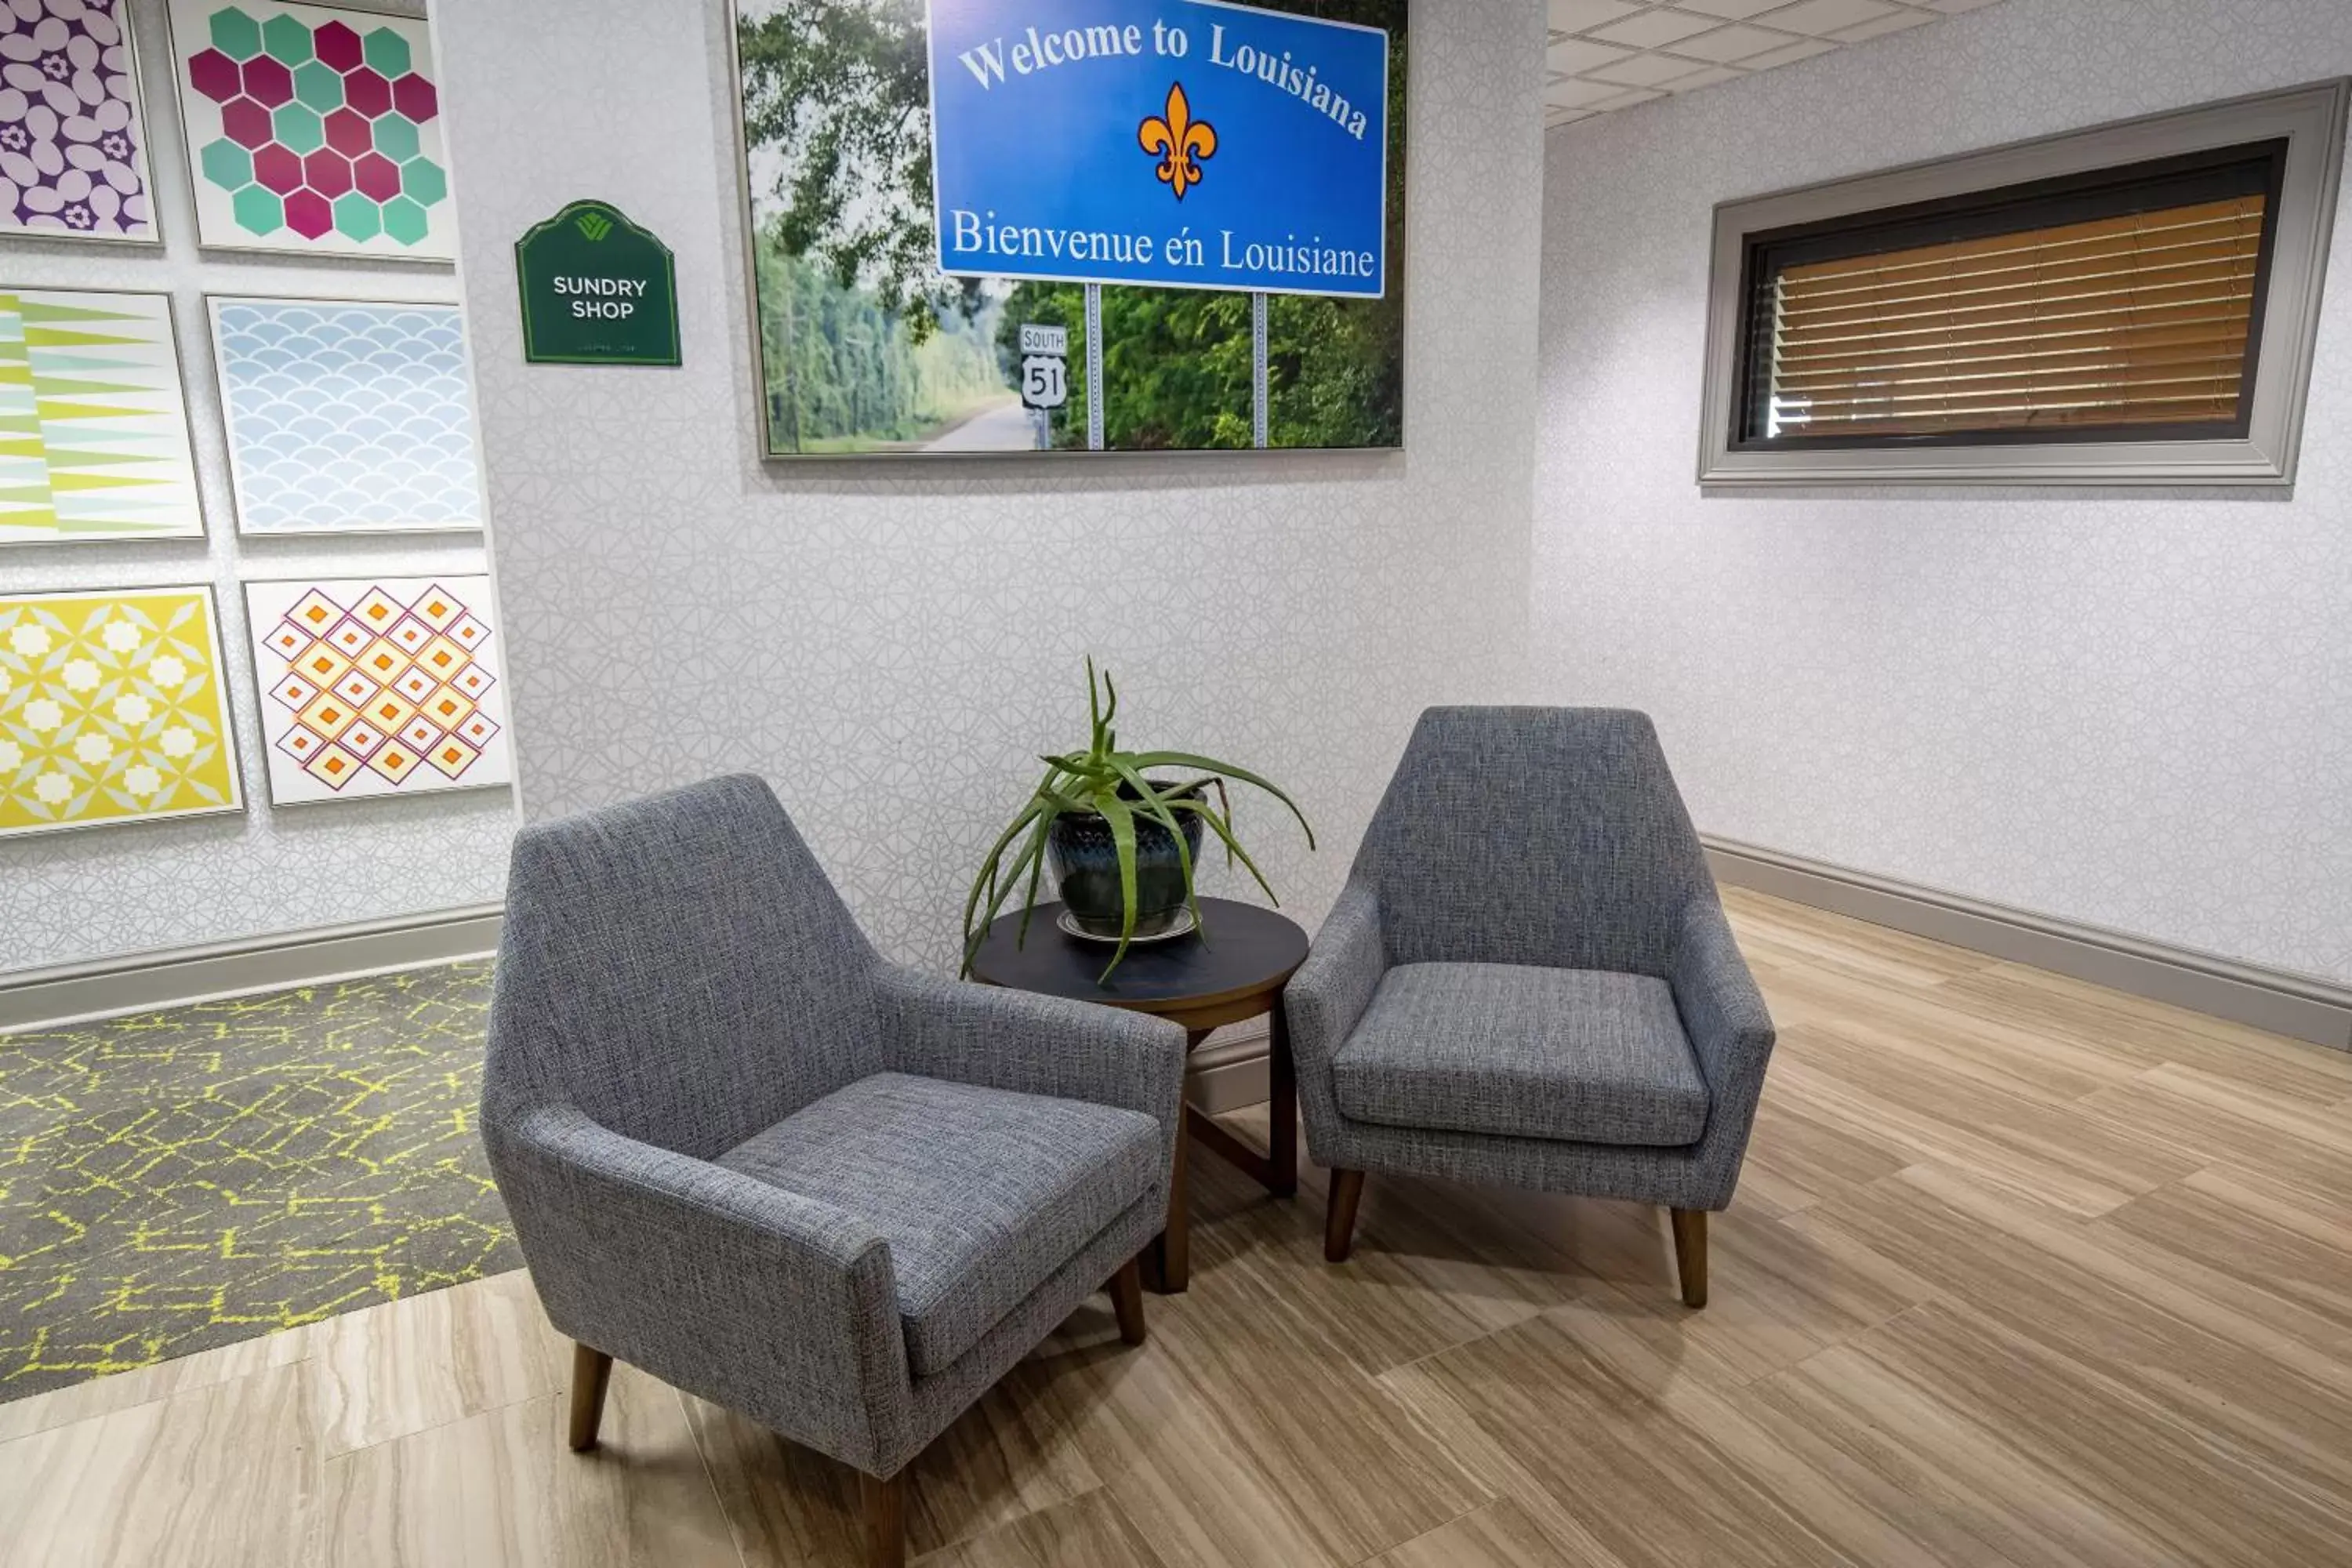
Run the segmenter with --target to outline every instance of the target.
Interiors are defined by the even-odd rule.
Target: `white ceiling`
[[[1992,4],[1995,0],[1549,0],[1545,116],[1548,127],[1742,77]]]

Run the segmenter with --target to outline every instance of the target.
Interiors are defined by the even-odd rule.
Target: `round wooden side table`
[[[1192,1140],[1244,1171],[1276,1196],[1291,1196],[1297,1190],[1297,1153],[1296,1079],[1280,997],[1283,986],[1307,954],[1308,936],[1297,923],[1271,910],[1229,900],[1200,899],[1204,931],[1132,945],[1107,984],[1097,981],[1113,947],[1072,937],[1057,928],[1060,902],[1040,903],[1031,915],[1025,943],[1015,945],[1022,919],[1016,911],[992,922],[973,958],[972,973],[982,983],[1107,1005],[1165,1017],[1186,1028],[1189,1048],[1197,1047],[1213,1028],[1265,1015],[1270,1016],[1270,1153],[1262,1155],[1214,1121],[1186,1105],[1171,1187],[1169,1216],[1150,1258],[1155,1287],[1166,1294],[1183,1291],[1189,1281],[1188,1145]]]

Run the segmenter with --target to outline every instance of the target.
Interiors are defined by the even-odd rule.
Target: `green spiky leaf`
[[[1122,926],[1119,942],[1099,978],[1106,982],[1129,950],[1138,916],[1137,818],[1147,818],[1174,837],[1188,906],[1203,932],[1206,925],[1195,886],[1195,864],[1180,816],[1190,811],[1217,835],[1230,862],[1242,865],[1268,898],[1278,904],[1269,882],[1237,838],[1225,787],[1227,779],[1263,790],[1282,803],[1299,824],[1311,851],[1315,837],[1300,808],[1287,794],[1256,773],[1192,752],[1171,751],[1125,752],[1117,750],[1118,689],[1109,672],[1097,670],[1090,656],[1087,660],[1089,741],[1085,752],[1038,754],[1046,770],[1016,816],[992,845],[968,894],[964,912],[964,973],[968,974],[989,930],[1017,889],[1022,896],[1022,915],[1015,942],[1024,942],[1037,897],[1054,825],[1064,814],[1100,815],[1112,836],[1122,889]],[[1192,769],[1203,776],[1182,781],[1155,781],[1147,771],[1159,766]],[[1203,793],[1213,788],[1222,807],[1211,805]]]

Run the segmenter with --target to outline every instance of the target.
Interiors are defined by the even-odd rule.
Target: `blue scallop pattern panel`
[[[259,534],[469,529],[482,526],[475,427],[460,310],[445,305],[235,300],[214,302],[215,350],[221,375],[240,531]]]

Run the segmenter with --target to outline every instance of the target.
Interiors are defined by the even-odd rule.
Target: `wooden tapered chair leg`
[[[570,1412],[569,1444],[573,1452],[583,1452],[595,1447],[614,1358],[585,1344],[575,1342]]]
[[[906,1473],[903,1469],[887,1479],[877,1479],[859,1471],[861,1501],[866,1541],[866,1568],[905,1568]]]
[[[1687,1307],[1699,1310],[1706,1305],[1708,1293],[1707,1263],[1707,1211],[1677,1208],[1670,1211],[1683,1300]]]
[[[1139,1264],[1136,1258],[1129,1258],[1113,1276],[1107,1287],[1112,1300],[1122,1341],[1131,1346],[1143,1345],[1147,1336]]]
[[[1358,1210],[1366,1177],[1362,1171],[1334,1169],[1329,1172],[1326,1235],[1326,1258],[1332,1263],[1345,1262],[1350,1256]]]

